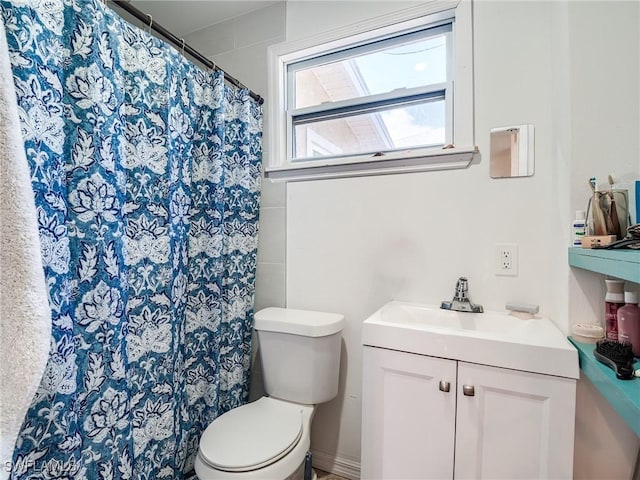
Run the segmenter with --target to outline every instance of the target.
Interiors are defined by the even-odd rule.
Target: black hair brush
[[[615,371],[617,378],[625,380],[629,380],[634,378],[632,345],[628,342],[621,342],[605,339],[597,341],[594,353],[595,358]]]

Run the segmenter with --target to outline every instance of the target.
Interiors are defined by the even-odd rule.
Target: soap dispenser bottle
[[[640,309],[638,305],[638,294],[634,291],[624,291],[625,306],[618,308],[618,340],[632,343],[633,356],[640,357]]]

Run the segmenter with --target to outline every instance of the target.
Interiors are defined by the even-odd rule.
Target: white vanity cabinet
[[[576,379],[559,376],[527,372],[369,346],[364,345],[363,365],[362,479],[482,479],[571,479],[573,470],[573,446]]]
[[[456,403],[455,392],[457,366],[455,361],[364,346],[363,371],[363,406],[361,478],[366,479],[441,479],[452,478],[454,457]],[[441,380],[445,390],[448,382],[449,393],[441,392],[439,384]]]

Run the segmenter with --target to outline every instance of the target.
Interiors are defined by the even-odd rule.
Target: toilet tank
[[[271,307],[259,311],[255,315],[254,327],[257,332],[265,391],[269,396],[288,401],[311,405],[329,401],[337,395],[339,374],[341,343],[341,333],[344,322],[343,315],[332,313]]]

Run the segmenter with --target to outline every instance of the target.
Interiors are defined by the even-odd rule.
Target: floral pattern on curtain
[[[51,352],[45,374],[16,444],[11,479],[179,479],[192,469],[201,433],[216,416],[247,401],[256,259],[261,163],[261,110],[246,91],[226,87],[221,73],[205,72],[183,58],[181,54],[139,28],[131,26],[97,0],[1,0],[0,6],[8,37],[23,134],[36,199],[43,258],[53,316]]]

